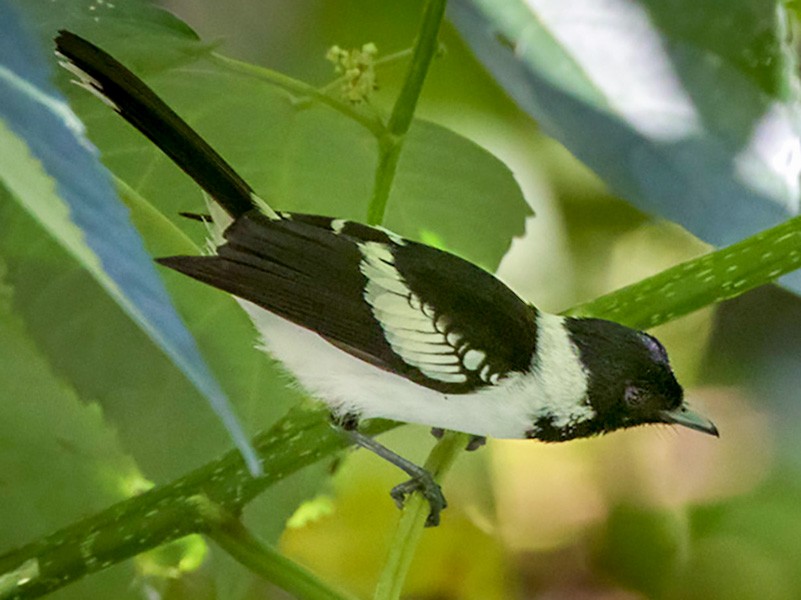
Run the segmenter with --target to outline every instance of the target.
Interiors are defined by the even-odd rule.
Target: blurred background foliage
[[[656,333],[666,344],[692,404],[714,420],[722,433],[719,441],[687,431],[650,427],[561,445],[492,440],[483,450],[461,456],[444,486],[450,505],[439,528],[426,531],[410,574],[405,597],[418,599],[593,598],[613,599],[666,598],[791,599],[801,597],[801,373],[801,303],[796,296],[777,287],[767,287],[660,327]],[[527,218],[525,235],[515,241],[498,269],[499,276],[527,299],[546,310],[559,311],[707,251],[709,247],[676,225],[641,213],[616,196],[512,102],[474,57],[448,22],[441,33],[443,51],[431,68],[417,114],[478,142],[510,166],[535,216]],[[291,0],[169,0],[163,4],[198,32],[203,41],[218,40],[220,53],[271,68],[319,87],[332,80],[332,66],[324,57],[332,45],[350,49],[373,41],[382,56],[410,48],[419,21],[421,1]],[[311,475],[284,481],[279,519],[261,534],[278,539],[283,551],[330,581],[365,597],[372,593],[398,515],[386,492],[401,478],[391,466],[360,451]],[[252,577],[218,550],[194,539],[139,559],[119,576],[138,580],[126,593],[167,598],[283,598],[283,593]],[[179,433],[178,455],[165,461],[163,454],[175,439],[153,447],[146,470],[150,480],[171,477],[226,446],[222,435],[197,457],[189,430]],[[114,402],[115,409],[142,412],[123,440],[155,422],[185,423],[190,404],[159,405],[164,389],[145,406]],[[423,461],[432,442],[425,428],[406,426],[383,437],[386,443],[416,461]],[[101,477],[103,490],[137,484],[136,469],[114,440],[97,440],[97,448],[115,447],[115,467]],[[388,112],[404,73],[402,61],[380,69],[374,105]],[[55,597],[105,597],[102,573]],[[55,519],[37,531],[5,532],[4,539],[22,543],[62,523]],[[42,511],[57,510],[58,487],[41,495]],[[275,508],[268,498],[248,511],[251,523]],[[493,235],[492,221],[466,232],[478,239]],[[108,393],[84,380],[81,396],[98,397]],[[16,286],[17,305],[37,300],[24,295],[37,286]],[[4,487],[25,476],[8,468],[0,476]],[[279,525],[303,498],[307,498],[282,534]],[[51,326],[46,315],[38,323],[40,344]],[[95,500],[100,508],[121,494],[117,489]],[[127,340],[142,336],[131,327],[120,325]],[[245,415],[252,429],[260,412],[256,407]],[[284,408],[299,396],[290,390],[282,400]],[[7,340],[22,326],[11,318]],[[90,379],[94,364],[83,364],[83,379]],[[92,404],[84,419],[101,419]],[[334,476],[321,486],[318,478],[330,470]],[[121,382],[129,383],[123,366],[119,366]],[[0,517],[0,528],[14,526]],[[226,578],[211,574],[226,569]]]

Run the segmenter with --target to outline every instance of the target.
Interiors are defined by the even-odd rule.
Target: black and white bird
[[[384,229],[335,218],[273,211],[232,168],[138,78],[108,54],[73,33],[62,31],[56,39],[58,56],[80,85],[96,95],[156,144],[212,197],[213,254],[205,256],[180,256],[157,259],[159,263],[234,295],[253,321],[265,350],[280,361],[310,394],[326,403],[354,441],[377,452],[413,476],[392,492],[398,502],[410,491],[421,490],[431,502],[430,524],[436,524],[445,499],[428,473],[357,431],[358,420],[378,417],[496,438],[527,438],[556,443],[643,424],[668,423],[718,436],[715,424],[688,409],[663,346],[653,336],[609,321],[551,315],[522,300],[493,275],[452,254],[401,237]]]

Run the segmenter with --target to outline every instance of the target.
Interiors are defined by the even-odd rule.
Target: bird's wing
[[[456,395],[494,384],[509,373],[528,370],[536,347],[536,311],[492,275],[452,254],[401,238],[384,230],[338,219],[287,213],[283,219],[271,220],[252,210],[236,220],[225,232],[226,243],[219,247],[216,256],[182,256],[159,259],[160,263],[255,304],[315,332],[352,355],[432,389]]]

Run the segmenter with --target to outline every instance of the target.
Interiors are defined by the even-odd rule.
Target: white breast
[[[280,361],[312,396],[324,402],[337,414],[354,413],[363,418],[384,418],[499,438],[523,438],[538,417],[551,414],[557,408],[559,423],[584,420],[593,414],[585,404],[586,380],[573,351],[565,346],[566,338],[559,338],[561,329],[554,320],[545,322],[540,330],[545,337],[542,341],[558,351],[547,362],[535,367],[529,375],[516,374],[473,394],[448,395],[424,387],[358,359],[332,345],[315,333],[290,322],[246,301],[238,300],[260,332],[263,348]],[[563,352],[573,352],[571,361]]]

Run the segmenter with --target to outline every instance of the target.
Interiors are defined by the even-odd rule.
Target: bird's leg
[[[428,471],[406,459],[373,439],[353,428],[341,427],[341,431],[357,445],[367,449],[396,466],[408,474],[412,478],[396,486],[392,489],[390,494],[399,508],[403,508],[404,502],[407,496],[417,491],[421,493],[429,503],[430,511],[426,523],[427,527],[438,526],[440,518],[440,512],[448,505],[439,485]]]
[[[465,449],[470,452],[474,451],[486,444],[486,437],[477,435],[471,434]],[[437,439],[441,439],[445,432],[443,428],[432,427],[431,430],[431,434]]]

